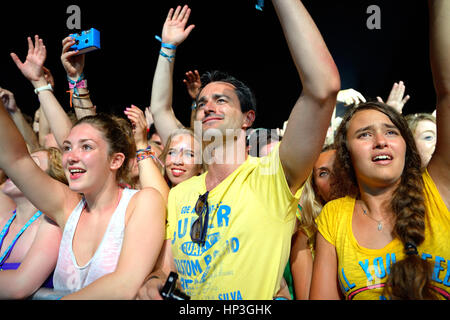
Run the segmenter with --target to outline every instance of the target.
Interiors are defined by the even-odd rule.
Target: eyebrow
[[[223,97],[228,98],[226,99],[231,99],[228,95],[224,94],[213,94],[212,97],[213,99],[217,99]],[[206,96],[202,96],[197,102],[197,104],[203,102],[207,99]]]
[[[375,127],[372,125],[370,125],[359,129],[355,131],[355,134],[369,130],[371,130]],[[394,125],[389,124],[385,123],[383,123],[383,126],[390,129],[397,129],[398,131],[398,128]]]
[[[79,143],[83,143],[89,141],[91,141],[95,143],[95,141],[91,139],[81,139],[80,138]],[[64,139],[63,144],[70,144],[71,146],[71,142],[67,140],[65,140]]]

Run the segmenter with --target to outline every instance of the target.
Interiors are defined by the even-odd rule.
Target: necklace
[[[382,224],[380,223],[384,220],[378,220],[374,218],[367,214],[367,212],[361,205],[363,212],[363,214],[373,220],[377,222],[378,226],[377,225],[377,230],[381,232],[382,228]]]

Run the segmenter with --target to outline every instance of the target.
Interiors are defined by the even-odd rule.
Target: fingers
[[[198,71],[198,70],[193,71],[195,72],[189,71],[185,73],[187,80],[183,80],[183,82],[188,83],[186,82],[192,83],[196,82],[200,82],[200,75]]]
[[[200,75],[198,71],[199,70],[194,70],[194,75],[197,81],[200,81]]]
[[[365,104],[366,100],[362,94],[356,91],[355,92],[357,97],[360,101],[359,100],[358,105],[360,102],[364,102]]]
[[[143,111],[139,108],[133,105],[131,105],[131,107],[125,109],[124,113],[125,113],[130,120],[131,121],[136,125],[136,128],[138,126],[142,128],[146,128],[147,127],[147,123]]]
[[[187,4],[182,7],[178,5],[174,12],[173,8],[170,9],[166,19],[166,21],[175,21],[182,22],[186,23],[190,15],[191,11]]]
[[[28,55],[32,55],[34,51],[34,48],[33,43],[31,39],[31,37],[27,37],[28,47]]]
[[[172,9],[171,7],[166,18],[166,22],[172,20],[172,16],[174,11],[173,7]]]
[[[75,40],[69,37],[68,37],[64,39],[62,43],[63,47],[62,53],[68,53],[71,46],[73,46],[75,44]],[[70,53],[74,52],[77,53],[74,51],[70,51]]]
[[[405,97],[402,101],[403,105],[404,104],[410,99],[410,96],[408,95],[406,96]]]
[[[23,64],[16,54],[14,53],[10,53],[10,55],[12,59],[18,68],[21,69],[23,65]]]
[[[188,36],[195,27],[195,25],[191,25],[187,27],[184,32],[186,37]]]
[[[181,10],[181,6],[177,6],[177,8],[176,8],[174,13],[171,19],[172,20],[178,20],[178,16],[179,16]]]
[[[406,88],[403,82],[404,81],[399,81],[399,83],[394,83],[388,98],[388,101],[392,100],[401,101],[402,99]]]
[[[381,97],[377,96],[377,101],[383,103],[384,103],[383,99]]]

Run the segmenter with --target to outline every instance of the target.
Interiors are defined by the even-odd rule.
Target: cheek
[[[328,177],[326,178],[319,178],[316,180],[316,184],[318,191],[318,192],[323,198],[327,198],[330,190],[329,178]]]
[[[172,157],[168,155],[167,154],[165,161],[165,163],[164,163],[166,167],[172,164],[173,162]]]

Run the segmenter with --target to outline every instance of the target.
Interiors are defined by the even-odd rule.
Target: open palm
[[[171,44],[178,45],[184,41],[188,36],[192,30],[196,26],[191,25],[186,28],[186,26],[191,10],[186,4],[181,10],[181,6],[178,6],[175,10],[172,8],[170,9],[167,17],[163,27],[162,36],[162,42]]]
[[[36,34],[34,46],[30,37],[27,38],[28,44],[28,53],[26,59],[23,64],[15,53],[11,53],[11,57],[19,69],[25,77],[31,81],[38,81],[43,75],[43,65],[45,61],[46,57],[46,49],[42,41]]]

